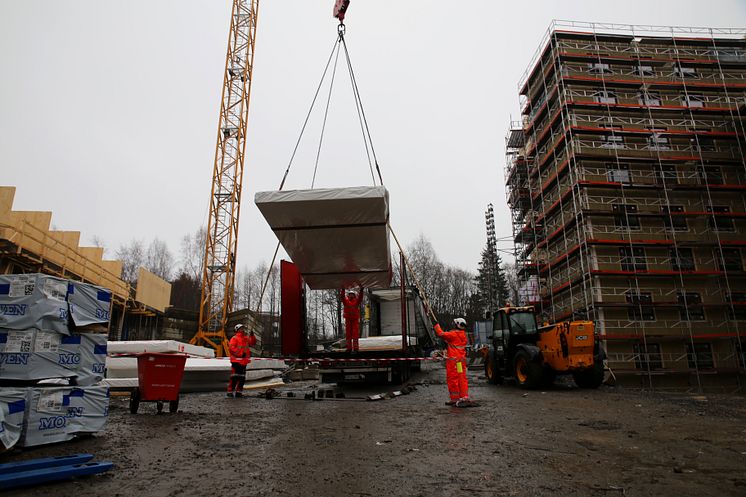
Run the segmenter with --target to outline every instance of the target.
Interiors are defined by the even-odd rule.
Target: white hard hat
[[[466,329],[467,325],[466,319],[462,318],[456,318],[452,321],[456,327],[460,329]]]
[[[235,325],[234,330],[234,332],[238,332],[241,329],[246,327],[244,325],[239,323],[240,324]]]

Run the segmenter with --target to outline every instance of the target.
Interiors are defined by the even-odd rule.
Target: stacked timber
[[[0,450],[18,445],[27,447],[70,440],[78,435],[98,432],[103,429],[108,415],[109,389],[103,382],[111,301],[111,292],[101,287],[42,274],[0,275]]]

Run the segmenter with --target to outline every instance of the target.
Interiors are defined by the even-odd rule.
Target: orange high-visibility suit
[[[359,351],[359,339],[360,305],[362,298],[362,290],[358,293],[348,294],[342,291],[342,299],[344,306],[344,311],[343,313],[345,321],[346,341],[347,351]]]
[[[245,380],[246,367],[250,361],[250,347],[254,346],[257,340],[253,333],[247,336],[243,328],[240,328],[230,340],[229,345],[230,360],[232,368],[231,375],[228,386],[228,393],[236,392],[238,396],[242,391],[244,386]]]
[[[445,341],[447,345],[446,370],[447,383],[451,402],[468,399],[469,395],[468,390],[468,382],[466,374],[467,369],[466,362],[466,348],[468,341],[465,331],[460,329],[455,329],[445,332],[438,323],[434,328],[437,335]]]

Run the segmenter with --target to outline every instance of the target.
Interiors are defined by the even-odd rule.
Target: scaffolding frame
[[[516,263],[525,288],[538,284],[539,294],[533,302],[549,321],[556,321],[580,314],[595,320],[603,337],[616,337],[607,343],[611,366],[631,346],[647,354],[649,337],[658,340],[657,330],[664,329],[688,348],[685,354],[691,387],[701,392],[705,386],[704,377],[714,372],[735,372],[736,387],[741,390],[746,370],[743,360],[720,364],[711,357],[742,357],[746,338],[743,307],[732,295],[746,295],[746,274],[743,270],[743,252],[737,252],[741,265],[733,264],[733,251],[745,246],[746,174],[744,117],[746,98],[746,29],[651,26],[553,21],[518,86],[523,119],[512,122],[506,141],[506,191],[511,212]],[[678,312],[683,318],[667,315],[657,322],[619,318],[620,309],[637,318],[651,305],[638,299],[609,303],[606,288],[624,288],[623,295],[660,294],[673,281],[677,298],[653,303],[662,314]],[[661,371],[650,367],[650,361],[637,361],[648,388],[656,388]],[[707,333],[698,333],[702,326],[691,318],[707,308]],[[705,366],[700,367],[701,351],[710,347]],[[682,266],[680,254],[695,254]],[[729,347],[713,341],[717,339],[733,340]]]

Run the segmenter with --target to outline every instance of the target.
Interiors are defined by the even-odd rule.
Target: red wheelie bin
[[[173,413],[177,412],[179,403],[179,393],[187,355],[180,354],[149,353],[137,354],[139,387],[132,391],[130,399],[130,413],[137,414],[140,402],[156,402],[157,412],[161,414],[165,402],[169,402],[169,412]]]

